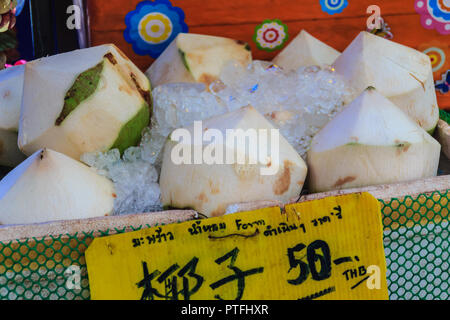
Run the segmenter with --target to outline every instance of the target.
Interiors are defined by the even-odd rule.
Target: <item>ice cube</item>
[[[158,182],[158,173],[154,166],[149,162],[142,159],[143,147],[131,147],[126,150],[121,158],[118,150],[114,149],[104,153],[101,152],[84,154],[81,159],[85,163],[97,169],[99,173],[111,179],[114,183],[117,197],[114,203],[114,214],[123,214],[148,212],[161,210],[160,199],[159,201],[160,193]]]

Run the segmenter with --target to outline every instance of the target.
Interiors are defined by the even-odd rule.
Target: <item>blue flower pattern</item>
[[[126,15],[125,22],[127,27],[124,33],[125,40],[132,45],[135,52],[140,55],[148,55],[156,59],[176,37],[180,33],[184,33],[188,32],[188,26],[184,21],[185,15],[182,9],[173,6],[169,0],[157,0],[155,1],[143,1],[138,4],[135,10],[130,12]]]
[[[441,18],[446,21],[450,21],[450,12],[442,10],[438,4],[438,0],[429,0],[428,4],[432,11],[433,16],[437,18]]]
[[[320,4],[321,6],[323,11],[326,12],[331,15],[338,13],[340,13],[346,8],[348,4],[348,0],[320,0]]]

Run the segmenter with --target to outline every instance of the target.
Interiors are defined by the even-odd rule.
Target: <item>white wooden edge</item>
[[[169,224],[191,220],[199,216],[194,210],[174,210],[168,211],[149,213],[113,216],[85,219],[60,221],[27,225],[20,225],[0,226],[0,241],[3,242],[14,240],[20,240],[34,237],[38,239],[50,236],[54,236],[87,232],[88,233],[92,232],[96,235],[101,231],[127,228],[126,231],[132,231],[131,227],[136,228],[140,226],[160,224]]]
[[[286,204],[315,200],[333,196],[343,195],[352,193],[367,192],[371,194],[376,198],[381,200],[388,201],[394,198],[402,198],[408,195],[414,197],[420,194],[429,194],[436,191],[444,192],[450,189],[450,175],[444,175],[446,176],[441,176],[408,182],[382,185],[358,188],[339,190],[313,194],[304,195],[298,198],[292,199]],[[284,205],[277,201],[259,201],[255,202],[241,203],[231,205],[227,208],[232,212],[252,211],[268,207],[282,206]]]
[[[86,233],[117,229],[121,229],[132,226],[134,227],[159,224],[167,224],[191,220],[198,217],[197,212],[190,210],[175,210],[169,211],[151,213],[127,215],[104,217],[88,219],[62,221],[28,225],[6,226],[0,226],[0,242],[33,238],[43,238],[49,236],[53,236],[86,232]],[[340,190],[314,194],[304,195],[297,199],[292,199],[289,203],[303,202],[320,199],[331,196],[336,196],[359,192],[368,192],[378,199],[388,201],[393,198],[401,198],[409,195],[413,197],[422,194],[428,194],[437,191],[444,192],[450,189],[450,175],[446,175],[416,181],[359,188]],[[278,201],[258,201],[254,202],[241,203],[232,205],[232,212],[238,212],[251,211],[263,208],[280,206],[278,207],[283,207],[282,203]],[[125,231],[130,231],[133,229],[129,228]]]
[[[408,195],[414,197],[420,194],[429,194],[436,191],[444,192],[450,188],[450,175],[444,175],[446,176],[441,176],[408,182],[383,185],[341,190],[315,194],[305,195],[300,198],[300,202],[320,199],[331,196],[336,196],[353,193],[362,192],[367,192],[371,194],[376,198],[381,200],[388,201],[394,198],[402,198]]]

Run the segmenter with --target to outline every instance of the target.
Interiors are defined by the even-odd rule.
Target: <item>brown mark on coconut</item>
[[[149,90],[146,90],[142,89],[137,80],[137,79],[136,75],[132,72],[130,72],[130,76],[137,89],[142,97],[147,103],[149,106],[151,111],[151,108],[152,104],[151,99],[151,95]]]
[[[209,84],[213,82],[218,79],[216,77],[206,73],[205,73],[200,76],[199,81],[206,84]]]
[[[340,187],[347,183],[349,183],[357,179],[356,178],[355,176],[346,176],[348,177],[338,179],[334,185],[335,188]]]
[[[425,66],[428,66],[430,63],[430,61],[428,57],[424,57],[426,58],[422,58],[419,60],[419,64],[421,64]]]
[[[3,95],[3,98],[7,99],[5,98],[9,97],[10,93],[10,91],[8,90],[6,90]]]
[[[401,155],[403,153],[407,152],[409,149],[411,145],[409,142],[404,142],[397,140],[395,140],[397,150],[396,152],[397,156]]]
[[[218,194],[220,193],[220,189],[218,187],[214,186],[214,184],[212,180],[209,180],[209,183],[211,194]]]
[[[234,171],[238,178],[243,181],[252,179],[253,177],[257,175],[257,172],[258,168],[256,165],[244,164],[239,164],[235,163],[233,166]]]
[[[250,46],[247,42],[240,40],[235,40],[238,45],[240,45],[244,46],[245,49],[250,52],[251,51],[251,47]]]
[[[208,202],[209,200],[203,191],[200,195],[198,195],[196,199],[200,200],[202,202]]]
[[[112,53],[108,52],[110,53],[105,54],[104,57],[104,58],[108,59],[111,63],[112,65],[116,65],[117,64],[117,60],[115,58]]]
[[[222,216],[226,211],[227,205],[223,204],[217,207],[217,209],[212,212],[211,213],[211,217],[213,217]]]
[[[414,74],[410,73],[409,73],[412,77],[420,83],[424,91],[426,91],[424,82],[417,78]]]
[[[204,61],[204,55],[202,54],[187,54],[186,57],[187,58],[195,64],[202,65]]]
[[[120,85],[119,87],[119,91],[124,92],[131,96],[132,94],[133,96],[133,92],[131,88],[127,85]]]
[[[283,171],[279,177],[275,182],[273,186],[273,190],[275,195],[281,195],[288,191],[289,187],[291,183],[291,168],[292,164],[293,163],[288,160],[284,160],[284,166]]]

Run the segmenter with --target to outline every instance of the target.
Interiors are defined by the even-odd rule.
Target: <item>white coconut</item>
[[[208,216],[219,216],[224,214],[228,205],[235,203],[263,200],[277,200],[285,202],[299,196],[304,183],[307,171],[305,163],[300,156],[288,142],[279,134],[272,141],[271,134],[279,132],[267,120],[252,107],[245,107],[235,111],[203,121],[201,130],[206,135],[211,135],[211,139],[207,142],[186,138],[179,142],[174,135],[178,134],[177,130],[172,133],[165,146],[160,179],[161,197],[163,205],[179,208],[192,208]],[[179,164],[175,157],[181,154],[180,149],[190,150],[194,153],[195,148],[203,149],[205,154],[216,134],[222,138],[214,138],[216,150],[210,152],[215,156],[222,150],[223,154],[215,161],[211,161],[203,159],[194,164],[195,158],[191,157],[191,162]],[[235,146],[226,142],[231,136],[226,132],[233,128],[235,133],[240,129],[250,137],[252,133],[259,139],[260,143],[252,144],[249,139],[246,144],[239,144]],[[194,126],[186,129],[190,136],[194,138],[195,132]],[[229,155],[236,161],[227,161]],[[240,155],[244,161],[237,161]],[[265,146],[269,152],[263,152]],[[259,133],[262,128],[267,131]]]
[[[0,129],[18,132],[18,127],[20,112],[20,108],[22,100],[23,85],[25,65],[20,65],[12,67],[0,71]]]
[[[104,45],[95,47],[73,51],[32,61],[26,64],[22,107],[19,128],[19,147],[25,154],[29,155],[42,148],[50,148],[79,160],[81,155],[88,152],[106,151],[117,146],[121,151],[139,142],[142,129],[148,125],[151,101],[149,80],[115,45]]]
[[[442,150],[445,155],[449,160],[450,158],[450,128],[449,124],[445,121],[440,119],[438,122],[437,130],[437,134],[438,140],[441,144]]]
[[[418,124],[428,132],[433,132],[438,122],[439,112],[434,85],[433,74],[430,58],[425,54],[416,50],[383,38],[364,31],[359,34],[334,63],[335,71],[345,78],[358,94],[368,87],[373,86],[383,95],[388,98],[405,112]]]
[[[311,191],[315,192],[408,181],[435,176],[437,172],[440,154],[441,145],[389,100],[372,88],[365,91],[332,120],[314,137],[307,157],[307,161],[310,174],[309,179]]]
[[[150,67],[145,73],[149,78],[152,86],[155,87],[167,83],[190,82],[200,82],[207,85],[214,81],[218,78],[223,67],[231,60],[246,66],[252,61],[251,56],[250,47],[246,43],[228,38],[188,33],[180,33]]]
[[[85,165],[62,154],[49,149],[44,149],[36,152],[13,170],[0,181],[0,224],[25,224],[61,220],[88,218],[107,215],[112,213],[115,194],[112,182],[106,178],[98,174],[92,169]]]
[[[23,89],[24,66],[20,65],[5,69],[0,72],[0,165],[9,166],[14,167],[25,159],[25,157],[20,151],[17,144],[18,135],[17,135],[22,97]]]
[[[339,57],[340,52],[316,38],[304,30],[302,30],[291,42],[288,46],[281,51],[273,60],[272,62],[277,65],[288,71],[292,70],[296,70],[300,67],[314,65],[331,65]]]

